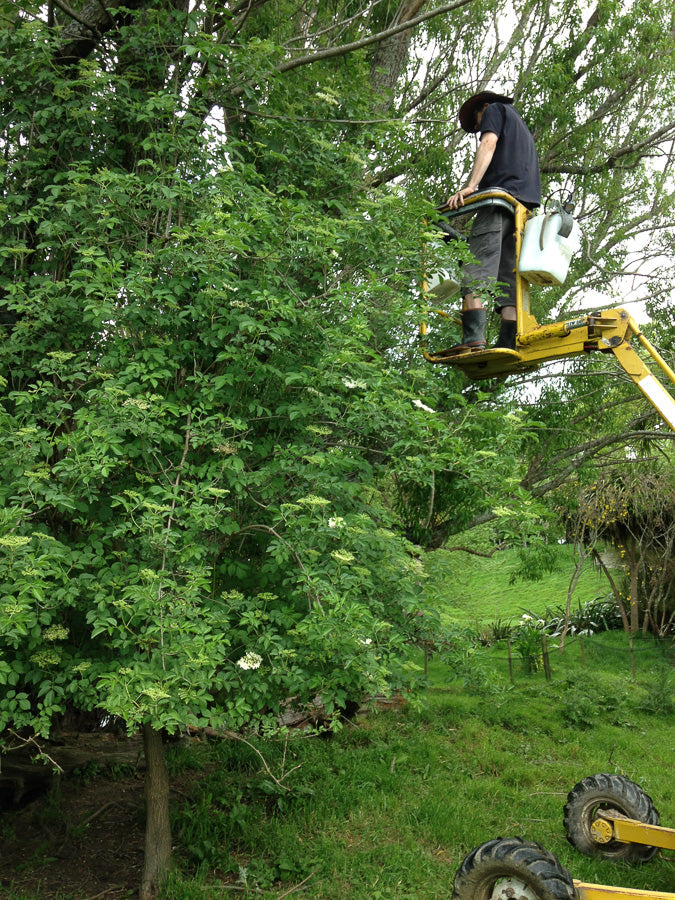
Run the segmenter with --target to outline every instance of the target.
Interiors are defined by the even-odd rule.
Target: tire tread
[[[471,851],[462,862],[455,876],[452,896],[453,900],[489,900],[492,889],[489,884],[501,877],[514,876],[528,884],[538,895],[538,900],[573,900],[575,895],[572,876],[560,863],[555,855],[547,851],[537,842],[524,840],[519,837],[492,839]]]
[[[563,814],[563,820],[568,842],[584,855],[591,856],[599,855],[611,859],[638,862],[645,862],[652,858],[657,851],[656,847],[612,841],[605,845],[594,843],[590,833],[592,806],[601,803],[606,807],[613,804],[618,811],[630,818],[648,824],[659,825],[659,815],[649,795],[638,785],[625,776],[612,773],[599,773],[584,778],[569,791]]]

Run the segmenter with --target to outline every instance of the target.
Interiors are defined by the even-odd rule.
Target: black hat
[[[475,114],[478,108],[482,108],[485,103],[500,102],[509,104],[513,103],[513,99],[490,91],[483,91],[469,98],[462,106],[459,111],[459,119],[461,126],[466,133],[474,133],[478,130],[475,119]]]

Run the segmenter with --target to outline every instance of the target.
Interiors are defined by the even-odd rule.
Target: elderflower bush
[[[66,86],[58,67],[42,65],[32,46],[14,45],[19,29],[2,34],[23,84],[43,83],[40,144],[13,144],[4,216],[11,252],[0,258],[0,279],[21,308],[21,328],[7,326],[0,348],[0,369],[13,375],[0,397],[0,584],[0,726],[32,726],[44,732],[67,705],[120,716],[131,731],[146,723],[172,732],[192,724],[242,727],[268,712],[272,719],[289,697],[322,698],[336,709],[343,701],[412,684],[416,677],[403,663],[423,602],[423,578],[410,537],[419,526],[434,541],[430,488],[440,520],[458,498],[484,496],[484,463],[473,451],[500,446],[493,479],[510,470],[509,431],[495,413],[468,406],[446,383],[426,386],[422,404],[419,375],[389,352],[394,324],[412,320],[409,273],[417,270],[419,242],[409,226],[425,214],[427,205],[357,188],[364,155],[363,137],[347,138],[328,121],[306,127],[294,151],[261,176],[265,152],[240,161],[203,135],[199,117],[184,117],[181,131],[153,131],[153,155],[127,171],[108,165],[118,99],[113,73],[88,69],[89,88],[69,96],[69,112],[90,121],[92,91],[102,112],[97,129],[61,157],[57,174],[42,164],[43,147],[62,140],[58,121],[48,114]],[[32,209],[48,252],[35,256],[25,242],[26,188],[40,202]],[[280,146],[274,118],[259,120],[261,143]],[[16,134],[29,134],[34,111],[15,104]],[[178,94],[161,91],[152,97],[171,122]],[[139,132],[147,128],[147,106],[140,85]],[[334,98],[322,85],[315,105],[324,111]],[[380,317],[374,291],[386,297],[386,317]],[[197,177],[175,180],[176,164]],[[29,252],[35,266],[14,265]],[[133,126],[134,103],[125,108]]]

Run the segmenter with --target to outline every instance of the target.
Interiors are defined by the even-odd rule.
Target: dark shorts
[[[487,289],[494,298],[497,310],[504,306],[515,306],[516,301],[515,250],[515,225],[513,213],[500,207],[488,207],[478,211],[475,217],[469,239],[469,249],[479,262],[464,264],[462,280],[462,296],[472,292],[480,296]]]

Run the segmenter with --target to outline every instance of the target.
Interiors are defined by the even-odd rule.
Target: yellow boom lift
[[[630,341],[635,340],[646,352],[658,368],[675,384],[675,373],[641,331],[639,326],[624,308],[611,309],[541,326],[530,312],[529,284],[560,284],[556,276],[544,271],[521,271],[521,254],[526,226],[532,217],[532,212],[505,191],[494,189],[479,192],[466,198],[464,206],[454,211],[442,206],[439,210],[439,219],[446,234],[452,234],[451,220],[490,205],[501,206],[513,211],[515,220],[516,254],[516,300],[517,326],[516,349],[452,350],[434,350],[429,347],[431,336],[429,322],[431,315],[452,318],[451,314],[437,307],[438,301],[447,295],[451,279],[441,276],[433,286],[424,271],[422,282],[422,296],[424,308],[420,329],[422,351],[425,359],[431,363],[451,366],[460,369],[472,380],[488,379],[535,369],[544,362],[587,354],[594,351],[613,354],[622,368],[671,428],[675,431],[675,401],[647,366]]]

